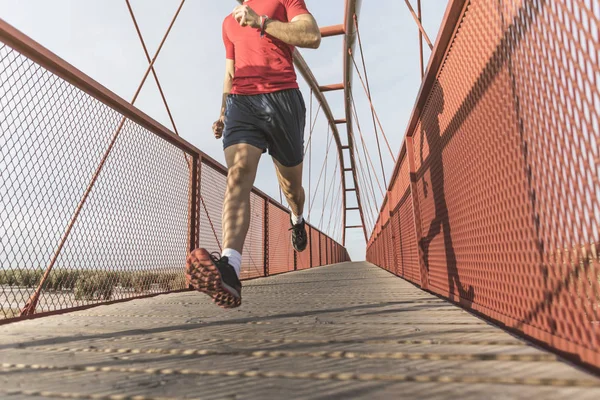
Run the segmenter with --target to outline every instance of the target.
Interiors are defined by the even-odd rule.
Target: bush
[[[114,283],[112,280],[115,276],[105,272],[95,272],[97,273],[85,274],[80,276],[75,285],[74,290],[75,300],[109,300],[112,296],[114,288]]]
[[[183,289],[185,286],[185,277],[183,273],[167,273],[162,275],[161,281],[159,285],[162,291],[169,291]]]
[[[134,275],[132,272],[126,271],[122,271],[120,272],[119,273],[118,280],[118,284],[123,288],[130,288],[128,289],[134,288]]]
[[[132,289],[137,293],[143,293],[151,291],[156,284],[161,292],[182,289],[186,286],[183,272],[131,271],[102,271],[59,268],[52,270],[44,285],[44,290],[51,291],[74,291],[76,300],[109,300],[112,296],[115,287]],[[0,270],[0,285],[5,285],[32,288],[38,285],[45,271],[41,269],[13,269],[9,270]]]
[[[136,293],[140,293],[150,291],[153,284],[158,282],[159,278],[158,273],[148,272],[140,272],[136,273],[133,273],[132,279],[133,281],[133,286],[136,292]]]
[[[1,270],[0,273],[0,285],[7,285],[12,286],[16,285],[17,279],[14,270]]]
[[[4,308],[0,307],[0,319],[5,318],[10,318],[17,317],[19,316],[21,311],[20,309],[8,308]]]
[[[47,290],[57,291],[64,290],[73,290],[75,287],[79,277],[85,275],[82,271],[75,270],[71,269],[59,269],[51,271],[50,275],[44,285],[44,288]]]
[[[3,285],[15,286],[31,288],[37,286],[44,272],[43,270],[39,269],[31,270],[33,269],[10,269],[0,271],[0,284]]]

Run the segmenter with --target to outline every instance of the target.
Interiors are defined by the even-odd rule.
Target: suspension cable
[[[309,146],[312,142],[309,139],[309,143],[308,142],[309,148],[309,155],[308,178],[308,202],[310,205],[311,199],[311,186],[312,164],[312,146]],[[310,102],[309,109],[310,107],[309,121],[312,121],[313,98],[313,91],[311,87],[310,96]],[[307,215],[307,220],[310,220],[310,208]],[[310,139],[312,137],[312,130],[310,135]],[[305,150],[305,155],[306,153],[306,148]]]
[[[353,62],[355,67],[355,69],[367,96],[368,96],[368,92],[357,65],[353,56],[351,56]],[[373,117],[374,116],[376,121],[379,126],[380,130],[384,131],[383,130],[381,123],[377,114],[374,107],[369,99],[367,99],[370,103],[371,112]],[[396,162],[396,159],[392,151],[388,141],[387,136],[383,135],[389,152],[394,162]],[[378,138],[376,130],[376,139]],[[381,154],[379,154],[379,155],[381,159]],[[378,139],[377,140],[378,144],[379,143]],[[378,146],[380,152],[379,144]]]
[[[328,156],[329,152],[328,150],[325,154],[325,162],[324,180],[323,201],[322,205],[323,204],[321,216],[320,221],[322,221],[324,209],[326,203],[325,202],[327,183],[327,176],[328,160]],[[328,124],[328,126],[326,138],[326,142],[329,138],[330,132],[330,128]],[[336,172],[337,170],[337,163],[336,165]],[[320,226],[319,229],[321,229]]]
[[[336,195],[335,198],[332,199],[332,206],[331,204],[332,211],[329,216],[329,218],[327,226],[327,232],[329,232],[331,225],[332,218],[334,214],[334,212],[337,212],[337,210],[333,210],[334,207],[337,203],[339,199],[341,192],[341,181],[340,179],[339,186],[339,190],[338,190]]]
[[[153,65],[152,64],[151,70],[167,112],[168,116],[173,127],[175,133],[179,136],[179,132],[178,131],[173,117],[160,83],[157,74]],[[129,0],[126,0],[126,4],[133,22],[144,52],[148,62],[151,63],[151,58],[144,40],[139,27]],[[176,15],[174,18],[178,17]]]
[[[351,94],[352,108],[352,113],[355,120],[360,137],[363,148],[363,152],[365,153],[365,159],[369,161],[373,169],[373,173],[372,173],[375,177],[382,196],[384,198],[383,192],[384,192],[376,174],[371,157],[365,142],[362,133],[359,120],[356,111],[356,107],[353,96]],[[353,137],[354,139],[354,134]]]
[[[360,179],[362,173],[363,185],[366,189],[365,191],[361,189],[361,193],[366,193],[366,198],[369,203],[368,207],[370,209],[373,207],[370,203],[370,198],[367,196],[371,195],[373,199],[374,204],[378,204],[377,203],[375,192],[373,184],[372,179],[367,180],[365,175],[370,177],[371,173],[368,164],[366,170],[368,171],[365,173],[365,170],[359,150],[354,146],[352,155],[358,162],[356,167],[358,172],[356,176],[357,178],[357,184],[360,189],[361,183]],[[352,139],[355,143],[357,142],[354,134],[351,132]],[[367,184],[368,181],[370,184],[370,188]],[[363,206],[363,213],[365,211]],[[371,189],[369,192],[369,188]],[[364,154],[364,147],[363,152]]]
[[[364,182],[364,184],[367,190],[367,194],[372,196],[375,204],[377,204],[376,195],[372,180],[366,178],[371,176],[371,171],[368,164],[364,161],[368,168],[364,168],[364,167],[360,153],[357,149],[356,151],[357,155],[358,163],[360,167],[360,172],[362,175]],[[366,184],[369,183],[369,185]]]
[[[350,53],[353,63],[358,74],[370,104],[376,134],[377,138],[377,130],[375,126],[375,119],[376,119],[387,146],[387,147],[395,164],[396,160],[392,151],[378,116],[372,101],[366,65],[362,44],[358,22],[356,15],[354,15],[354,22],[357,33],[357,37],[365,76],[366,86],[363,80],[353,55]]]
[[[314,120],[313,121],[312,116],[309,120],[310,125],[311,123],[309,137],[304,149],[305,154],[307,150],[310,144],[311,144],[314,128],[316,124],[317,119],[322,108],[320,103],[315,114]],[[311,97],[311,109],[312,107],[312,95]],[[312,115],[312,110],[311,113]]]
[[[331,184],[329,187],[329,190],[327,190],[327,195],[326,197],[324,196],[322,211],[319,223],[319,229],[322,230],[322,225],[324,214],[325,209],[328,201],[329,201],[329,195],[330,195],[335,184]],[[338,165],[337,162],[334,171],[334,177],[337,172]],[[325,190],[323,192],[325,195]],[[326,184],[323,186],[326,187]]]
[[[338,235],[342,232],[338,229],[341,228],[342,223],[338,224],[335,224],[334,227],[332,234],[332,237],[335,237],[339,242],[340,237],[335,235]],[[340,206],[337,211],[336,214],[336,221],[338,218],[341,222],[341,218],[340,218],[343,206],[341,203]],[[341,192],[341,181],[340,183],[340,194]]]
[[[315,195],[320,185],[321,180],[325,165],[325,163],[323,163],[319,177],[316,188],[315,189]],[[329,142],[326,149],[326,152],[329,152],[329,149],[331,145],[333,139],[333,135],[331,135]],[[312,197],[312,202],[310,203],[309,210],[309,216],[311,211],[315,200],[315,196]]]
[[[367,189],[367,196],[371,193],[373,199],[373,203],[376,208],[377,202],[375,191],[373,184],[372,179],[370,179],[371,175],[374,174],[374,169],[372,174],[366,159],[365,162],[366,166],[367,164],[366,173],[360,156],[360,152],[355,148],[356,153],[356,157],[357,157],[360,168],[360,173],[362,173],[362,177],[364,182],[364,186],[368,189],[370,187],[366,184],[369,182],[371,191],[369,192]],[[362,141],[364,158],[367,158],[367,153],[365,153],[366,146],[365,145],[364,138]],[[353,115],[357,122],[357,126],[359,126],[359,122],[355,113]],[[355,142],[357,141],[352,133],[352,135]],[[370,200],[368,196],[366,200]],[[367,176],[369,178],[367,181]],[[381,192],[381,186],[380,189]],[[382,195],[383,198],[383,192]]]
[[[373,105],[369,99],[368,99],[370,103],[370,107],[374,116],[376,120],[377,124],[382,132],[384,138],[389,152],[395,163],[397,161],[396,160],[395,156],[394,156],[386,136],[383,131],[383,128],[378,116],[378,115]],[[364,82],[354,58],[351,53],[350,55],[360,80],[364,90],[368,97],[368,93],[367,88]]]
[[[369,85],[368,78],[362,45],[356,14],[354,16],[354,23],[357,33],[358,40],[362,63],[365,76],[366,84],[366,94],[369,102],[371,106],[371,113],[373,125],[376,141],[384,183],[387,188],[387,183],[382,159],[381,150],[378,131],[374,113],[374,107],[372,103],[372,98]],[[349,51],[356,71],[359,72],[357,64],[353,56],[351,48]],[[391,151],[392,150],[388,148],[393,159],[395,160]]]
[[[374,196],[374,192],[371,192],[373,196],[373,204],[371,203],[371,199],[369,196],[369,191],[368,190],[364,191],[361,191],[361,193],[366,193],[365,197],[369,212],[366,213],[367,219],[371,220],[366,222],[371,223],[372,223],[373,217],[372,213],[375,212],[376,208],[376,199]],[[368,188],[367,184],[366,186],[366,181],[364,169],[361,170],[362,178],[362,185]],[[359,185],[361,185],[361,175],[357,175]],[[365,211],[363,207],[363,209],[363,214]]]

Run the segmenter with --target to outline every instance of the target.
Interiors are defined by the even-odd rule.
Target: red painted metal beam
[[[430,40],[423,27],[420,18],[420,16],[416,14],[409,1],[410,0],[405,0],[406,4],[418,27],[421,34],[425,39],[430,49],[433,49],[433,45]],[[420,3],[419,5],[419,15],[420,13]]]
[[[357,202],[361,219],[365,241],[368,241],[368,238],[359,187],[355,161],[353,156],[353,150],[354,146],[353,139],[352,108],[351,96],[353,63],[350,54],[354,49],[356,42],[356,30],[354,22],[355,15],[358,20],[361,3],[361,0],[345,0],[345,15],[344,20],[345,28],[345,32],[343,48],[343,66],[344,86],[345,108],[348,143],[348,147],[351,155],[350,159]]]
[[[345,34],[344,25],[342,24],[338,24],[340,25],[327,26],[320,29],[321,35],[323,37],[328,37],[341,35]]]
[[[343,83],[338,83],[340,84],[333,84],[329,85],[319,86],[319,91],[324,92],[341,90],[345,90],[343,89],[345,88]]]

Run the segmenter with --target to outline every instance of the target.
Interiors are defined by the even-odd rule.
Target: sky
[[[129,102],[132,98],[147,67],[147,62],[124,0],[0,0],[0,17]],[[213,138],[211,127],[219,112],[225,57],[221,36],[221,21],[237,4],[235,0],[187,0],[155,64],[155,68],[181,136],[223,164],[222,142]],[[420,85],[418,30],[403,0],[371,0],[362,2],[359,24],[373,102],[394,154],[398,154]],[[326,154],[325,149],[329,140],[326,120],[321,113],[316,120],[313,134],[310,175],[313,207],[309,221],[339,239],[341,222],[338,215],[330,213],[335,200],[339,182],[339,172],[333,175],[337,160],[333,145],[327,157],[326,168],[328,181],[322,181],[319,188],[315,189]],[[181,0],[130,0],[150,54],[154,54]],[[342,37],[324,38],[318,50],[300,49],[320,85],[342,83]],[[355,75],[354,92],[359,120],[380,184],[384,186],[369,105],[359,81]],[[138,108],[168,127],[172,127],[153,79],[148,79],[135,103]],[[305,0],[320,26],[336,25],[343,22],[344,0]],[[447,0],[422,0],[423,26],[434,43],[447,5]],[[272,163],[266,156],[262,158],[255,186],[279,200],[279,192]],[[364,260],[365,242],[361,229],[352,229],[347,232],[346,245],[353,260]],[[363,193],[365,213],[369,230],[376,217],[382,199],[374,179],[375,198],[369,203]],[[341,92],[326,93],[334,118],[344,118],[343,96]],[[387,148],[382,147],[384,169],[388,178],[395,166]],[[299,84],[308,107],[310,103],[310,90],[299,75]],[[360,225],[358,212],[349,211],[347,225]],[[305,188],[308,189],[308,166],[305,162]],[[424,44],[425,63],[430,55],[430,49]],[[345,125],[339,125],[342,138],[346,138]],[[309,137],[308,126],[305,141]]]

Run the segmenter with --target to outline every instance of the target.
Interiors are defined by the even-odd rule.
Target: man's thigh
[[[231,170],[234,169],[237,173],[241,173],[245,176],[245,181],[249,181],[253,184],[259,163],[263,150],[254,146],[249,144],[242,143],[229,146],[224,150],[227,167]]]

